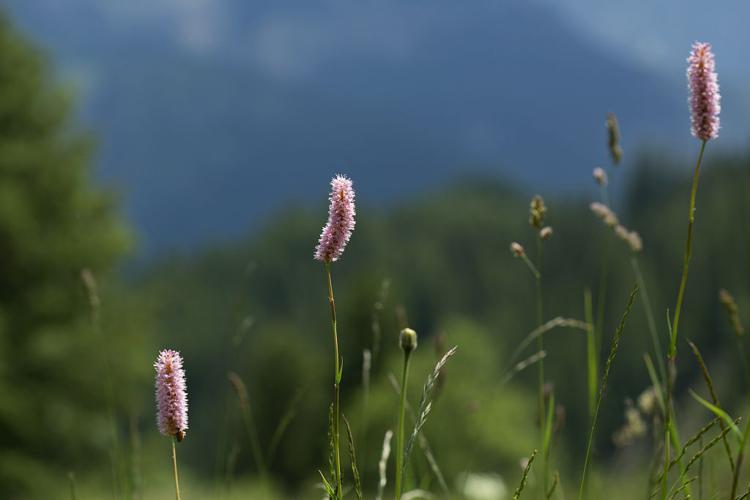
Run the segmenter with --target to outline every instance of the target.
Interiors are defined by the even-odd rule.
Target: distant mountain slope
[[[470,9],[448,1],[430,2],[429,7],[406,2],[363,3],[359,8],[340,2],[294,2],[279,6],[272,2],[131,2],[124,4],[83,0],[30,2],[10,0],[9,8],[23,29],[41,41],[59,61],[61,72],[78,82],[84,94],[85,118],[101,135],[100,170],[102,179],[124,185],[126,207],[143,236],[145,251],[151,252],[239,234],[279,207],[293,200],[322,200],[329,176],[339,171],[352,175],[363,199],[372,203],[403,196],[467,172],[489,171],[546,189],[568,188],[587,182],[591,168],[605,160],[603,121],[606,111],[618,111],[628,146],[648,141],[667,148],[689,143],[683,85],[673,89],[663,81],[613,57],[584,41],[550,10],[521,3],[476,2]]]

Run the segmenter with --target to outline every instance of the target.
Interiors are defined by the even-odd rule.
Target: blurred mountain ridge
[[[544,190],[572,190],[586,182],[593,167],[606,161],[603,121],[607,111],[618,111],[627,150],[646,143],[669,151],[691,144],[682,73],[668,79],[597,46],[565,20],[560,12],[538,3],[476,2],[470,9],[444,0],[425,4],[395,1],[362,3],[326,2],[159,1],[118,3],[88,0],[26,2],[11,0],[7,5],[16,23],[51,53],[63,77],[75,82],[85,103],[84,121],[100,135],[99,176],[104,182],[122,187],[126,210],[141,234],[142,251],[146,254],[238,236],[287,203],[319,200],[332,173],[345,172],[354,178],[360,198],[375,204],[405,196],[469,173],[492,173]]]

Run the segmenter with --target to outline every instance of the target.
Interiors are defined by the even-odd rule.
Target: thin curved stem
[[[692,255],[692,249],[696,202],[701,166],[707,141],[702,141],[693,176],[689,209],[687,236],[683,261],[683,269],[673,320],[671,325],[670,340],[668,351],[667,394],[665,413],[665,452],[668,453],[669,442],[670,438],[674,439],[677,433],[673,420],[673,392],[676,374],[677,337],[688,276],[690,262]],[[666,497],[666,485],[662,484],[662,498]],[[668,454],[665,458],[668,463]]]
[[[396,500],[400,500],[403,483],[404,459],[404,426],[406,403],[407,386],[410,362],[410,352],[404,352],[404,363],[401,384],[401,394],[399,410],[397,440],[396,459],[395,496]]]
[[[609,377],[610,371],[618,350],[621,337],[638,291],[638,285],[636,284],[630,294],[626,308],[618,327],[614,334],[609,354],[604,367],[603,374],[592,419],[588,437],[586,450],[578,496],[578,500],[583,500],[585,495],[587,474],[590,464],[590,459],[599,413],[606,389]]]
[[[176,444],[174,436],[171,440],[172,444],[172,454],[173,472],[175,484],[175,488],[176,500],[181,500],[179,484],[179,480],[177,464],[176,453]]]
[[[536,302],[537,322],[540,327],[543,323],[543,308],[542,275],[541,273],[543,252],[542,253],[543,243],[541,237],[537,237],[537,272],[535,276],[536,282]],[[545,379],[544,359],[543,358],[538,361],[538,376],[539,392],[538,396],[539,414],[539,426],[542,439],[542,448],[544,448],[545,434],[545,420],[546,412],[544,391]],[[549,460],[546,452],[542,458],[543,492],[546,492],[548,484],[548,464]],[[537,346],[538,352],[542,352],[544,348],[543,336],[539,335],[537,342]]]
[[[335,461],[335,465],[336,495],[338,499],[342,499],[343,495],[341,469],[340,450],[340,395],[341,367],[337,329],[337,322],[335,302],[332,281],[330,262],[326,262],[325,267],[327,276],[328,294],[331,315],[335,362],[334,360],[334,409],[333,434]]]
[[[737,492],[738,481],[741,472],[741,468],[744,458],[745,447],[750,436],[750,421],[748,421],[744,430],[734,469],[733,474],[732,487],[730,499],[734,499]]]
[[[706,145],[706,141],[702,141],[701,146],[693,176],[690,201],[687,236],[685,251],[683,262],[683,269],[672,326],[669,354],[670,358],[676,356],[676,344],[684,297],[688,277],[690,261],[692,256],[693,233],[694,227],[697,192],[699,181],[701,165],[705,150]]]
[[[657,361],[662,383],[666,378],[666,372],[661,345],[650,299],[648,293],[645,281],[643,277],[637,257],[634,255],[631,256],[631,263],[641,294],[641,300],[646,314],[647,322],[654,349],[654,355]]]

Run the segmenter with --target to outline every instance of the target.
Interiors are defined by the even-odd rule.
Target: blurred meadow
[[[158,499],[435,498],[479,500],[541,499],[750,498],[750,461],[744,458],[750,427],[750,65],[746,60],[748,3],[636,2],[616,6],[592,1],[472,2],[339,2],[186,1],[9,0],[0,4],[0,499]],[[154,406],[155,362],[163,349],[179,351],[186,377],[189,425],[180,424],[185,409],[168,394]],[[719,136],[709,49],[693,46],[689,90],[684,76],[694,40],[711,42],[722,93]],[[159,357],[157,383],[170,384],[177,369]],[[356,227],[347,219],[356,202]]]

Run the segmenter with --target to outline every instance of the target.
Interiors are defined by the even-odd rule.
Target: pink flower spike
[[[179,353],[173,350],[161,350],[154,365],[156,372],[156,385],[157,423],[160,434],[176,437],[180,441],[184,438],[185,432],[188,428],[187,401],[185,374],[183,367],[183,361]]]
[[[338,175],[331,180],[331,188],[329,214],[327,223],[323,229],[316,248],[314,258],[320,261],[329,263],[334,262],[342,255],[355,226],[355,205],[354,200],[355,196],[352,181],[344,175]]]
[[[720,126],[720,97],[718,79],[715,69],[715,59],[709,43],[694,42],[688,61],[687,76],[690,96],[689,101],[691,112],[692,135],[703,141],[717,138]]]

